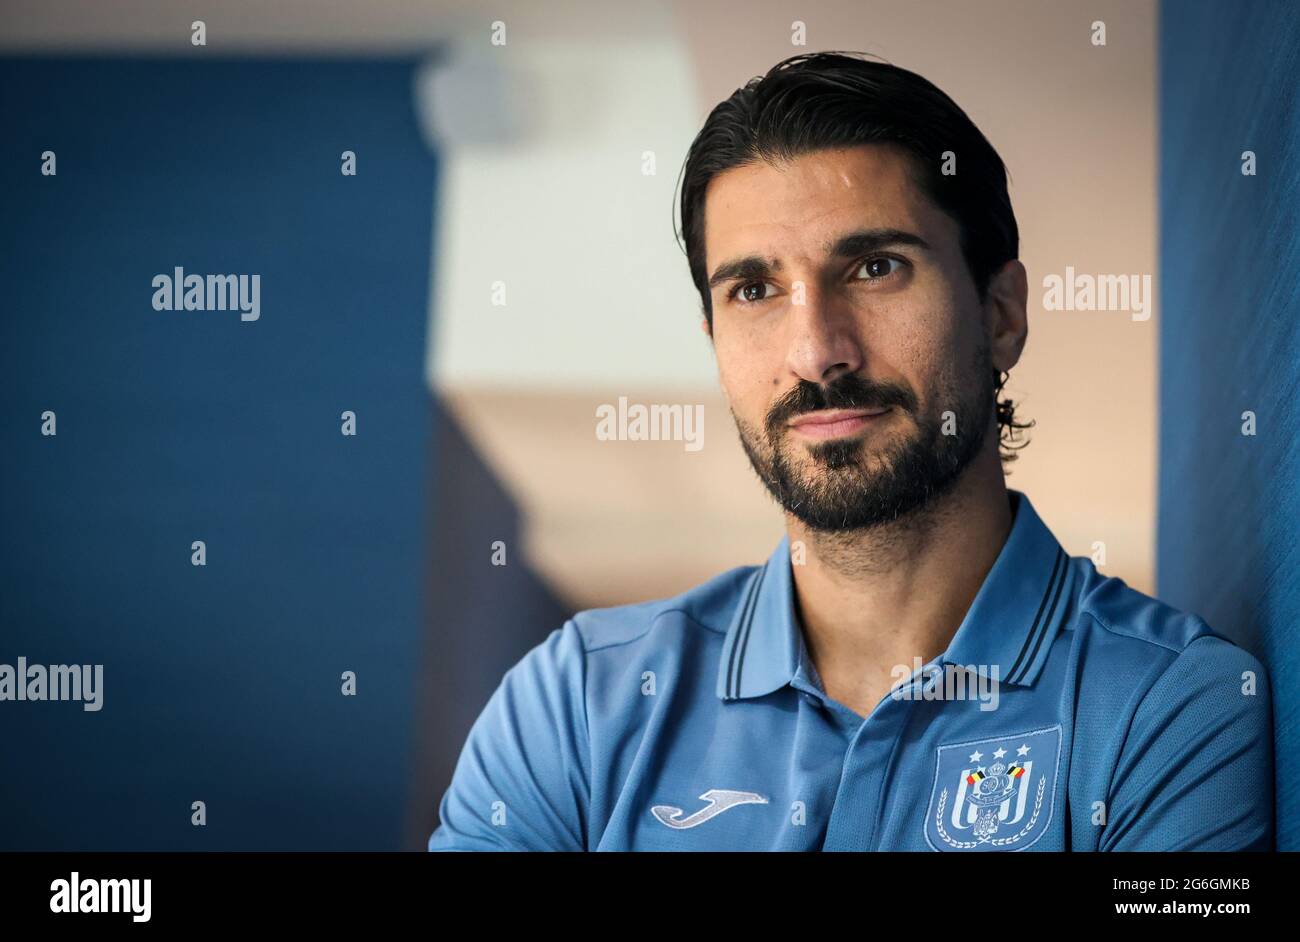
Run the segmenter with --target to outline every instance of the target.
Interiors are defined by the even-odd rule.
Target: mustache
[[[844,374],[829,384],[823,385],[803,380],[776,401],[769,411],[766,422],[769,434],[777,432],[794,417],[804,413],[827,409],[881,409],[896,406],[908,411],[915,411],[917,403],[915,394],[908,388],[891,383],[873,382],[855,374]]]

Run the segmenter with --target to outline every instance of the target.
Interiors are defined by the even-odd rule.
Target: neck
[[[915,656],[927,662],[946,649],[1003,546],[1011,528],[1012,518],[1006,486],[996,449],[985,449],[949,491],[905,518],[865,530],[835,533],[810,530],[794,517],[786,516],[790,542],[803,541],[806,563],[791,567],[806,646],[829,695],[865,716],[889,689],[894,665],[911,665]]]

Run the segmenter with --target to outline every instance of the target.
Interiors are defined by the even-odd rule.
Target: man
[[[687,155],[680,206],[687,256],[729,404],[751,463],[785,512],[787,535],[763,566],[736,569],[672,599],[578,614],[510,670],[469,734],[429,849],[700,850],[1087,850],[1270,849],[1273,841],[1271,709],[1262,665],[1204,624],[1097,572],[1088,557],[1068,557],[1023,493],[1007,490],[1003,472],[1024,427],[999,391],[1027,341],[1027,283],[1002,160],[961,110],[931,83],[905,70],[843,54],[811,54],[784,61],[715,108]]]

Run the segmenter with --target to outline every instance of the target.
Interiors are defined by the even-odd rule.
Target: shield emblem
[[[1052,818],[1060,753],[1061,730],[1060,725],[1042,729],[940,746],[937,751],[936,771],[924,828],[926,839],[932,848],[941,851],[973,852],[1026,849],[1042,837]]]

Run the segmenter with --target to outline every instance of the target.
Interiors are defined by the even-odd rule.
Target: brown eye
[[[901,267],[903,263],[900,260],[888,257],[875,257],[865,261],[858,269],[859,273],[865,272],[865,279],[878,279],[886,277],[892,274],[897,270],[891,266],[897,266]]]
[[[743,301],[747,303],[752,303],[766,299],[766,293],[768,286],[765,282],[752,282],[741,285],[737,292],[737,296]]]

